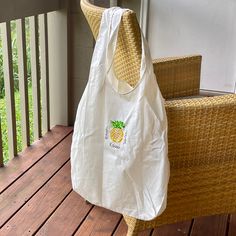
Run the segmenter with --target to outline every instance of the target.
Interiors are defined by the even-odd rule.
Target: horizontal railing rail
[[[30,16],[37,15],[61,9],[64,5],[63,2],[65,1],[57,0],[6,0],[0,0],[0,23],[27,17]]]

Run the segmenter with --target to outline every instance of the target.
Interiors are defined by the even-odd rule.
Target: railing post
[[[11,37],[11,26],[9,21],[1,24],[1,34],[3,50],[3,54],[4,84],[5,88],[6,104],[8,127],[8,137],[9,153],[9,157],[10,159],[17,155],[17,146],[16,125],[15,107],[14,90],[13,70],[12,59]]]
[[[49,66],[49,75],[50,79],[49,83],[50,93],[50,121],[51,127],[58,125],[68,125],[68,71],[67,40],[67,8],[59,11],[53,12],[48,14],[48,32]]]
[[[42,14],[40,15],[39,16],[39,29],[40,49],[40,57],[41,73],[41,77],[42,105],[42,130],[43,134],[50,130],[50,114],[49,93],[49,73],[48,42],[48,31],[47,14]]]
[[[0,69],[4,72],[4,83],[6,106],[7,120],[2,132],[0,122],[0,167],[3,166],[3,162],[16,156],[18,151],[20,151],[31,144],[31,96],[33,103],[33,126],[34,140],[38,139],[52,127],[56,125],[68,125],[68,83],[67,28],[68,20],[67,22],[68,0],[56,0],[48,1],[26,0],[23,5],[16,0],[12,7],[11,2],[5,1],[0,9],[0,18],[1,48],[3,61],[3,65]],[[28,77],[31,73],[32,86],[28,82]],[[31,65],[28,66],[29,59],[27,54],[30,49],[30,59]],[[16,19],[16,36],[15,33],[15,23],[11,24],[13,19]],[[2,142],[2,134],[4,140],[7,139],[8,145]],[[28,20],[24,19],[29,16],[29,32],[25,30],[28,29]],[[17,125],[21,118],[21,129]],[[19,92],[17,82],[15,85],[14,78],[19,84]],[[11,39],[11,34],[14,34],[14,40]],[[5,126],[7,126],[8,131],[6,135]],[[20,107],[18,107],[18,99],[20,103]],[[30,41],[28,43],[28,32]],[[17,43],[15,45],[15,35]],[[13,77],[18,74],[18,78]],[[21,130],[22,134],[17,133]],[[15,61],[17,57],[18,63]],[[15,102],[15,95],[17,100]]]
[[[31,62],[31,66],[32,86],[33,98],[33,102],[34,128],[34,138],[35,140],[39,139],[42,135],[41,130],[41,117],[40,98],[41,100],[40,91],[40,72],[39,51],[39,47],[38,26],[38,18],[37,16],[34,16],[30,17],[30,46]]]
[[[19,88],[21,108],[21,112],[22,132],[22,146],[23,148],[30,145],[30,135],[29,120],[28,89],[27,67],[26,45],[25,26],[25,20],[24,18],[22,19],[18,19],[16,22],[17,42],[18,56],[19,84]]]

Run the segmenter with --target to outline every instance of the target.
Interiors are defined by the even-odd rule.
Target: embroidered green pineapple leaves
[[[113,142],[118,143],[122,142],[122,141],[124,137],[124,133],[123,129],[125,128],[125,123],[121,121],[117,121],[119,120],[115,121],[111,121],[112,129],[111,127],[110,133],[110,137]]]

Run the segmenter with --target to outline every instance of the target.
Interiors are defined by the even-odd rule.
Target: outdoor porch
[[[34,143],[12,160],[4,167],[0,169],[0,235],[61,235],[65,236],[70,235],[79,235],[83,236],[92,235],[111,235],[122,236],[127,234],[127,227],[121,215],[105,209],[87,203],[76,193],[72,191],[70,176],[70,148],[73,128],[64,126],[55,126],[52,130],[48,132],[39,140]],[[160,227],[156,229],[141,232],[139,235],[175,236],[179,235],[200,236],[232,236],[236,235],[236,214],[231,215],[221,215],[197,218],[190,221]]]
[[[31,235],[60,236],[75,235],[88,236],[99,235],[103,236],[110,235],[122,236],[127,234],[127,226],[122,215],[113,212],[90,204],[72,190],[70,175],[70,153],[71,141],[76,110],[88,78],[89,68],[94,46],[94,39],[80,8],[78,0],[30,0],[20,1],[10,0],[3,3],[0,9],[0,54],[2,61],[0,68],[1,82],[4,86],[2,99],[6,101],[0,111],[0,236],[10,235],[14,236]],[[157,228],[140,232],[139,235],[175,236],[181,235],[196,236],[236,236],[236,213],[195,218],[191,220],[170,225],[164,225]],[[197,85],[193,81],[199,81],[201,60],[200,56],[193,56],[189,58],[173,59],[171,63],[173,68],[173,82],[179,81],[180,89],[194,92]],[[191,89],[180,83],[185,76],[190,79]],[[91,2],[107,6],[114,1],[107,1],[95,0]],[[155,61],[165,67],[170,66],[163,59]],[[121,1],[124,7],[129,7],[125,1]],[[163,68],[162,76],[168,75]],[[222,202],[226,202],[225,198],[221,198]],[[176,95],[176,90],[170,91]],[[184,67],[188,63],[190,67]]]

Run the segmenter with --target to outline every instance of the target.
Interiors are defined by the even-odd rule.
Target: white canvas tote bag
[[[89,79],[78,107],[71,149],[71,173],[73,189],[90,202],[96,205],[104,207],[120,213],[144,220],[149,220],[161,214],[166,207],[167,189],[169,177],[169,163],[167,155],[167,120],[164,105],[164,101],[158,87],[153,70],[152,62],[147,44],[142,35],[142,55],[140,73],[140,80],[134,88],[124,82],[117,80],[113,68],[113,63],[119,27],[122,15],[127,10],[115,7],[105,10],[103,14],[100,29],[91,64]]]

